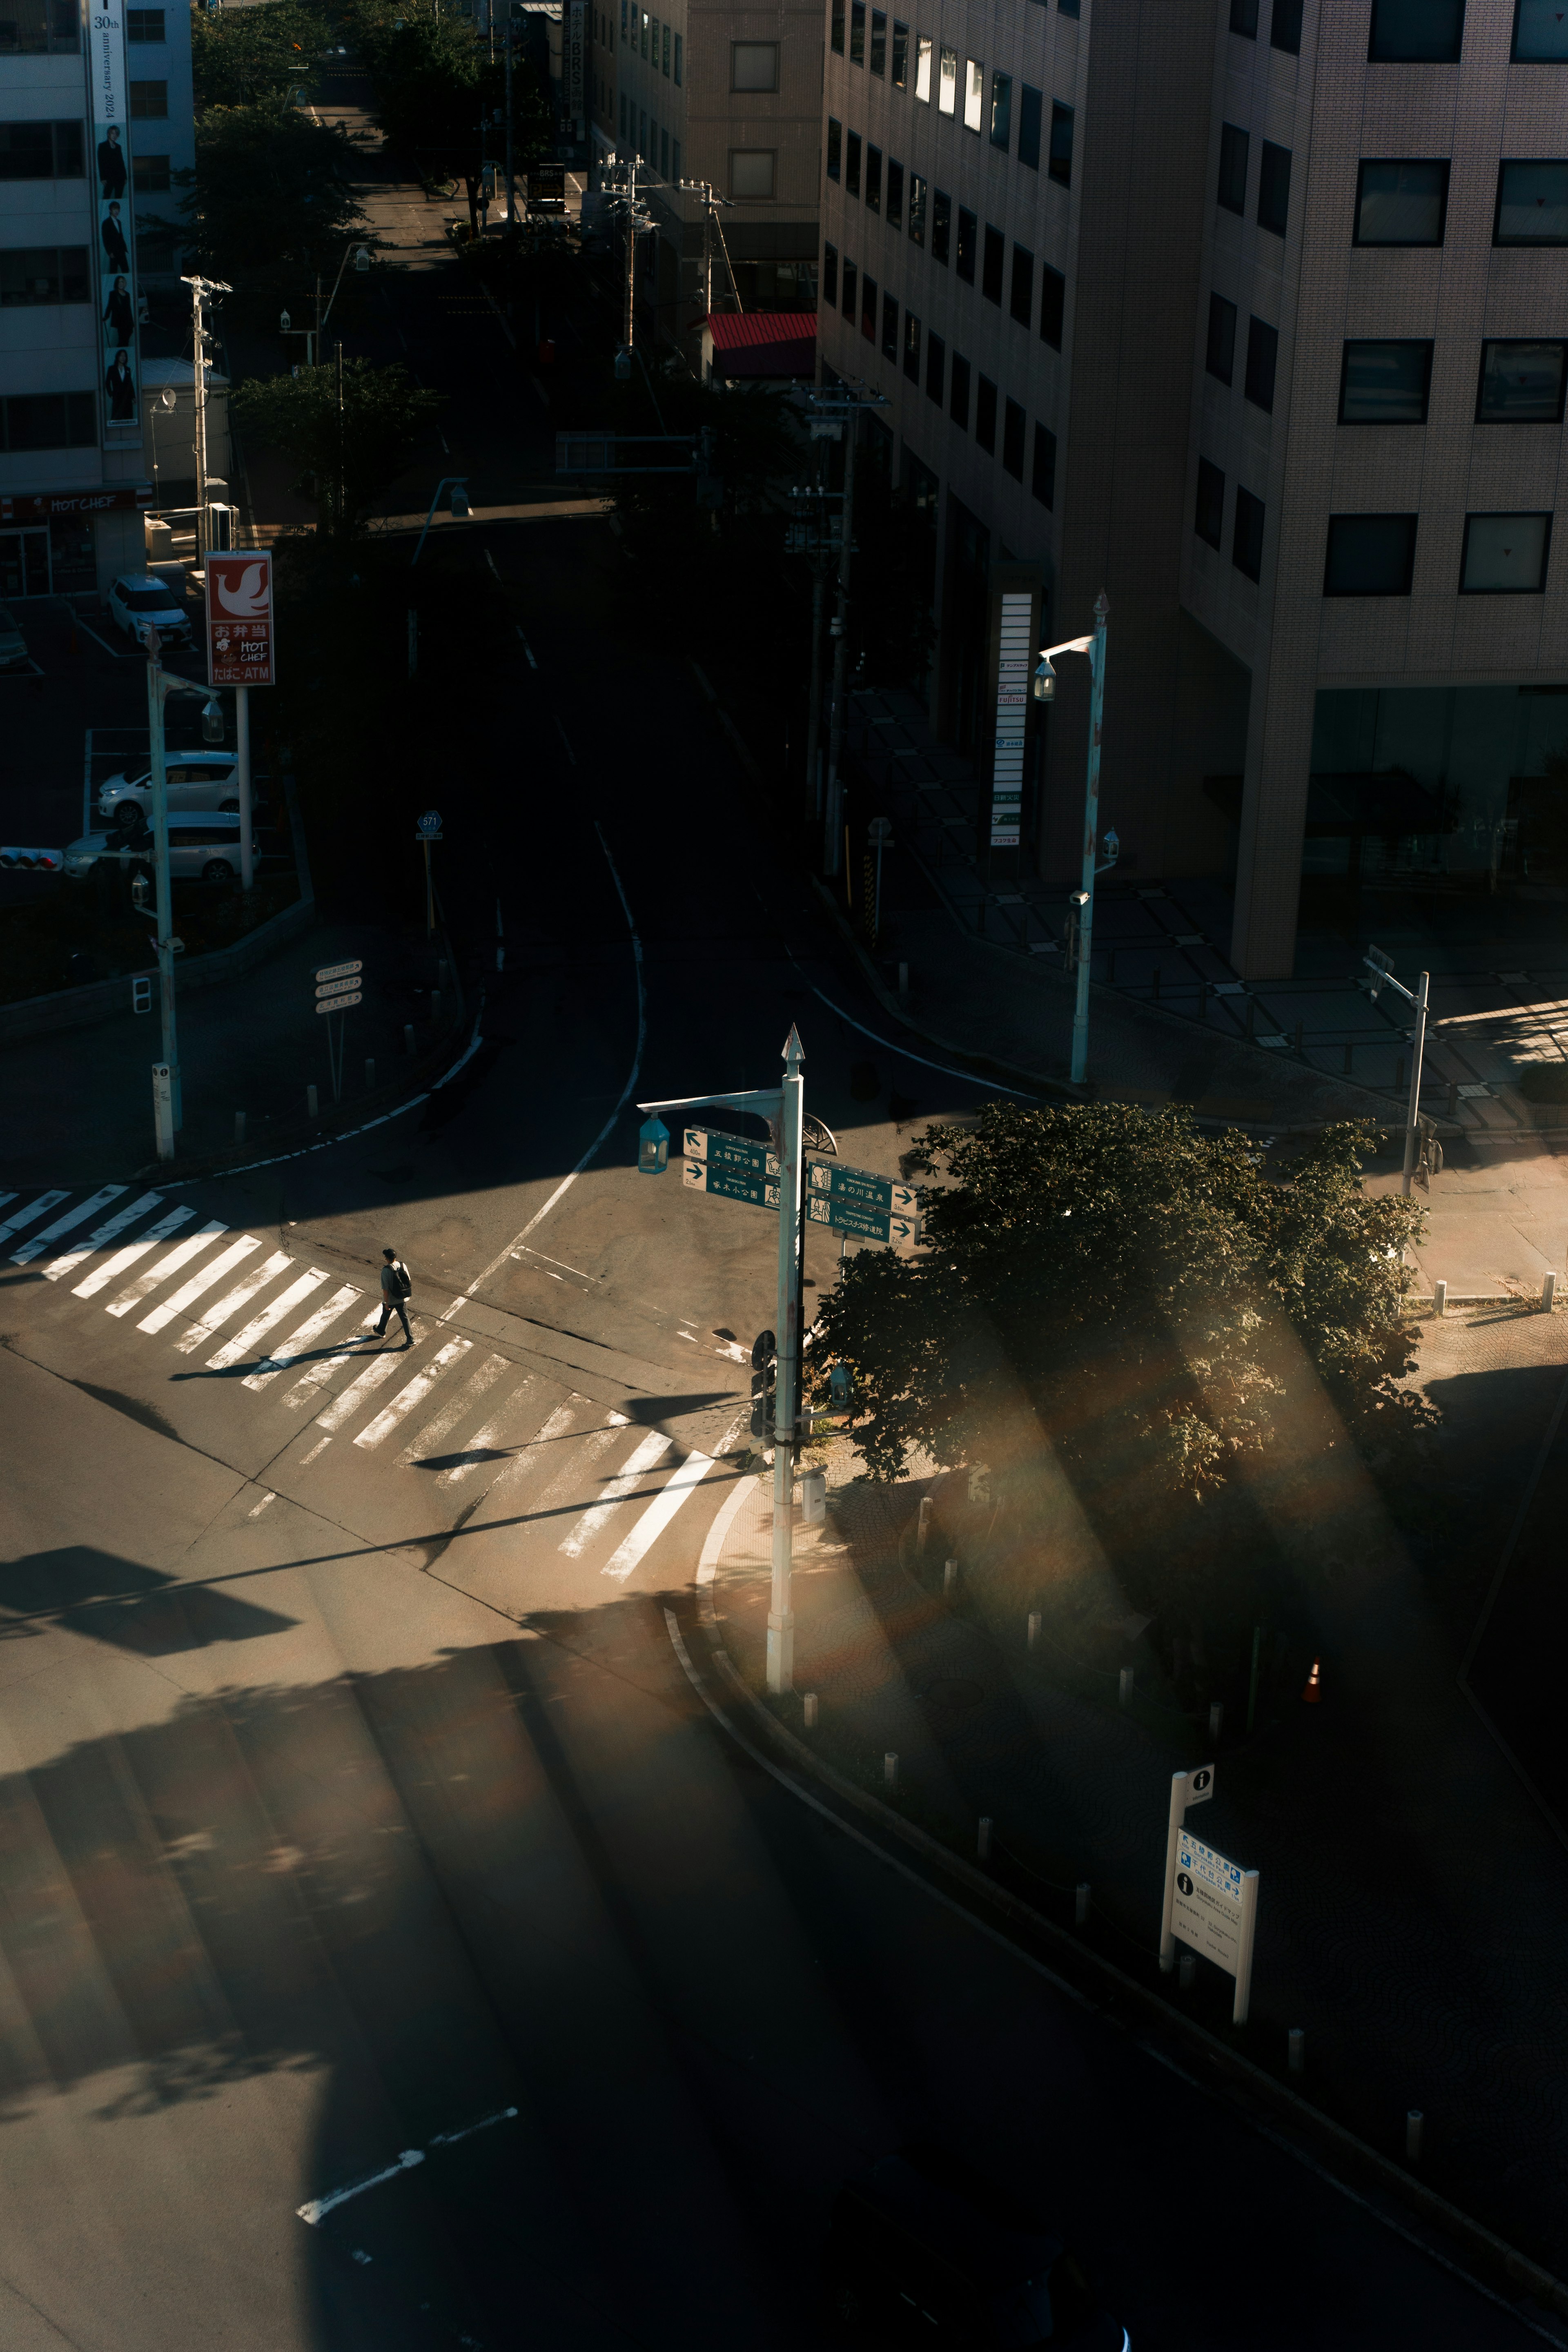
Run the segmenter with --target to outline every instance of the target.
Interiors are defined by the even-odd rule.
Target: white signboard
[[[134,426],[140,422],[140,381],[134,228],[132,216],[127,78],[122,9],[116,4],[88,10],[92,120],[95,245],[98,277],[104,425]]]
[[[1234,1976],[1237,1974],[1243,1920],[1243,1869],[1215,1850],[1184,1833],[1179,1843],[1173,1903],[1173,1929],[1177,1937]]]
[[[1017,847],[1020,840],[1026,722],[1034,647],[1030,621],[1033,600],[1028,593],[1004,593],[1001,597],[999,654],[993,767],[990,846]]]

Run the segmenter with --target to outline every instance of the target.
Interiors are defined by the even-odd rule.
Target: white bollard
[[[958,1577],[958,1562],[956,1559],[950,1558],[944,1561],[943,1579],[943,1588],[944,1595],[951,1596],[955,1590]]]
[[[993,1823],[992,1817],[979,1817],[977,1828],[977,1857],[984,1861],[990,1857]]]
[[[1040,1634],[1042,1623],[1042,1613],[1037,1611],[1029,1612],[1026,1619],[1026,1648],[1031,1651],[1037,1647]]]
[[[1412,2109],[1407,2112],[1405,2122],[1405,2155],[1408,2161],[1414,2164],[1421,2159],[1424,2116],[1421,2110]]]
[[[405,1024],[404,1032],[405,1049],[411,1055],[416,1052],[415,1029],[413,1024]]]
[[[1439,1281],[1434,1284],[1433,1303],[1433,1311],[1435,1318],[1442,1318],[1446,1313],[1447,1295],[1447,1285],[1446,1281]]]
[[[1126,1705],[1132,1692],[1134,1680],[1134,1670],[1130,1667],[1123,1667],[1120,1674],[1120,1704]]]
[[[928,1496],[920,1500],[916,1541],[917,1556],[923,1556],[932,1511],[932,1498]]]
[[[1542,1281],[1541,1304],[1543,1312],[1550,1313],[1553,1311],[1556,1277],[1555,1272],[1550,1271],[1543,1276]]]
[[[367,1090],[374,1090],[375,1084],[375,1061],[374,1057],[366,1057],[364,1066],[365,1086]]]
[[[805,1471],[801,1478],[802,1524],[805,1527],[822,1526],[825,1520],[826,1473],[821,1469]]]
[[[307,1099],[308,1114],[311,1118],[318,1116],[318,1088],[313,1083],[307,1087]]]
[[[441,990],[436,989],[431,992],[430,1003],[430,1013],[433,1021],[438,1021],[441,1016]]]
[[[1082,1927],[1088,1923],[1090,1906],[1091,1888],[1089,1882],[1079,1882],[1075,1888],[1075,1903],[1074,1922],[1076,1926]]]
[[[895,1751],[887,1751],[884,1756],[884,1781],[888,1788],[896,1790],[898,1785],[899,1769],[899,1757]]]
[[[174,1157],[174,1128],[172,1072],[170,1065],[159,1064],[152,1066],[156,1150],[159,1160],[169,1160]]]
[[[1184,1993],[1190,1992],[1195,1980],[1197,1963],[1197,1954],[1188,1950],[1183,1952],[1179,1958],[1177,1973],[1179,1989]]]
[[[1288,2068],[1292,2074],[1301,2074],[1304,2071],[1304,2049],[1305,2036],[1303,2028],[1288,2029]]]
[[[806,1729],[813,1729],[817,1726],[818,1698],[815,1691],[804,1695],[804,1723]]]
[[[1224,1702],[1215,1700],[1210,1704],[1208,1714],[1208,1735],[1211,1741],[1217,1741],[1221,1735],[1224,1712]]]

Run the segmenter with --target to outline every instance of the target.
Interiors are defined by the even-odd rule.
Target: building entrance
[[[46,596],[51,593],[48,529],[45,527],[0,531],[0,599],[10,600]]]

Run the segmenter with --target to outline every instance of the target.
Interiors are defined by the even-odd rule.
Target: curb
[[[1057,1956],[1068,1990],[1102,2013],[1131,2007],[1147,2025],[1178,2040],[1202,2072],[1202,2085],[1243,2105],[1255,2127],[1267,2130],[1256,2113],[1259,2107],[1300,2138],[1316,2144],[1327,2178],[1353,2196],[1372,2191],[1402,2205],[1460,2246],[1479,2272],[1482,2289],[1547,2341],[1560,2341],[1517,2307],[1521,2293],[1560,2318],[1568,2319],[1568,2285],[1314,2106],[1201,2025],[835,1769],[780,1723],[753,1695],[727,1651],[713,1601],[713,1582],[723,1541],[748,1493],[743,1477],[715,1516],[703,1544],[695,1580],[698,1611],[715,1669],[726,1689],[798,1776],[807,1774],[859,1813],[885,1839],[892,1836],[955,1884],[964,1896],[980,1900]],[[1422,2252],[1454,2269],[1447,2257],[1418,2237],[1411,2240]],[[1095,1990],[1087,1993],[1073,1978],[1091,1979]]]

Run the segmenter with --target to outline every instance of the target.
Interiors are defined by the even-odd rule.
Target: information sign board
[[[267,686],[274,683],[272,559],[269,550],[254,550],[237,553],[208,553],[205,570],[209,676],[211,686]]]
[[[363,994],[357,991],[342,994],[324,996],[315,1006],[318,1014],[331,1014],[342,1013],[363,1002]]]
[[[1173,1905],[1173,1929],[1177,1937],[1234,1976],[1239,1974],[1244,1912],[1242,1867],[1184,1832],[1179,1841]]]
[[[812,1163],[807,1171],[812,1195],[827,1194],[833,1202],[849,1201],[864,1210],[873,1210],[911,1220],[917,1213],[918,1204],[915,1188],[869,1171],[838,1163]]]
[[[317,969],[314,978],[319,990],[323,984],[361,973],[363,970],[363,960],[356,959]]]
[[[763,1142],[689,1126],[683,1130],[683,1153],[687,1160],[702,1162],[712,1169],[776,1180],[780,1172],[778,1158]]]
[[[777,1211],[780,1205],[780,1188],[777,1181],[769,1181],[763,1171],[710,1164],[706,1161],[689,1158],[683,1160],[683,1186],[701,1192],[741,1200]]]
[[[920,1220],[859,1205],[853,1200],[812,1192],[807,1201],[807,1221],[899,1249],[912,1249],[919,1244]]]

